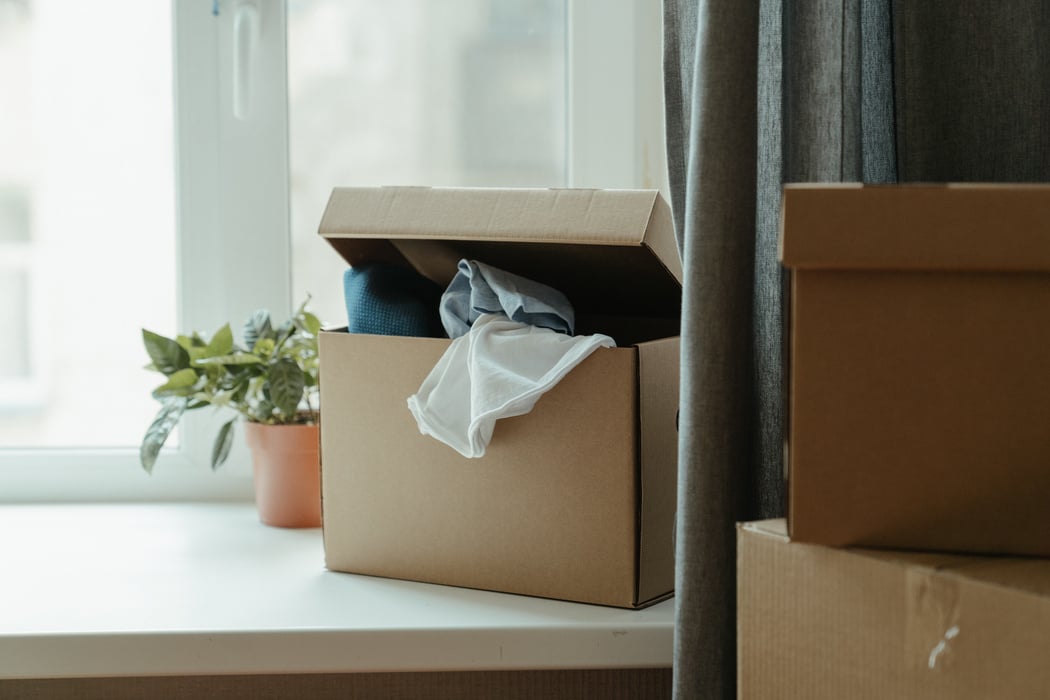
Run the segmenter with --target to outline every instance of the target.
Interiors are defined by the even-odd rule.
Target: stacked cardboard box
[[[1045,186],[953,185],[945,186],[788,186],[783,199],[781,257],[790,274],[787,338],[789,389],[786,455],[789,493],[787,524],[749,524],[739,530],[739,684],[741,697],[927,698],[1048,697],[1050,677],[1043,660],[1050,645],[1050,561],[1002,555],[1050,556],[1050,187]]]
[[[1050,693],[1050,560],[1036,558],[980,557],[894,550],[838,548],[789,541],[784,520],[744,524],[738,531],[738,697],[759,699],[984,700],[1006,698],[1046,698]]]

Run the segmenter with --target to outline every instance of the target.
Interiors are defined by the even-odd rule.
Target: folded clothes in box
[[[445,337],[439,314],[439,306],[442,290],[438,285],[409,268],[388,263],[376,262],[346,268],[343,281],[349,333],[358,333],[419,337]]]
[[[468,458],[483,457],[497,420],[527,414],[538,400],[578,364],[600,347],[615,347],[613,339],[606,335],[573,336],[575,311],[566,296],[551,287],[475,261],[461,260],[455,277],[434,308],[429,281],[416,273],[380,263],[362,266],[365,271],[354,274],[354,267],[346,273],[348,330],[361,333],[363,327],[382,335],[413,335],[404,331],[418,329],[417,335],[429,336],[426,321],[437,314],[451,343],[416,393],[407,398],[407,406],[415,418],[421,433],[434,437]],[[371,284],[362,290],[359,280],[382,278],[388,284]]]

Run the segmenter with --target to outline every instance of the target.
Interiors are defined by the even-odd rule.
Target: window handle
[[[237,5],[234,13],[233,24],[233,113],[238,120],[245,120],[250,117],[252,105],[253,82],[255,75],[255,64],[260,28],[259,10],[254,2],[242,2]]]

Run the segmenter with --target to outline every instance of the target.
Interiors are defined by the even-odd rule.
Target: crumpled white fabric
[[[423,382],[418,392],[408,398],[408,404],[421,432],[447,444],[467,458],[483,457],[492,436],[496,419],[528,414],[542,394],[554,386],[572,369],[598,348],[615,346],[615,341],[607,335],[570,336],[548,329],[512,321],[503,314],[483,314],[475,321],[467,334],[455,339]]]

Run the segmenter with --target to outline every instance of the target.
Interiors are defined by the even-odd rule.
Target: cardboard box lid
[[[318,231],[351,266],[373,261],[408,263],[443,287],[451,281],[460,258],[474,259],[554,287],[568,296],[579,313],[675,318],[680,314],[682,270],[669,206],[656,190],[516,189],[399,187],[333,189]]]
[[[1050,185],[964,184],[928,185],[793,184],[784,187],[781,214],[780,258],[787,267],[797,269],[858,269],[1005,271],[1050,271]]]

